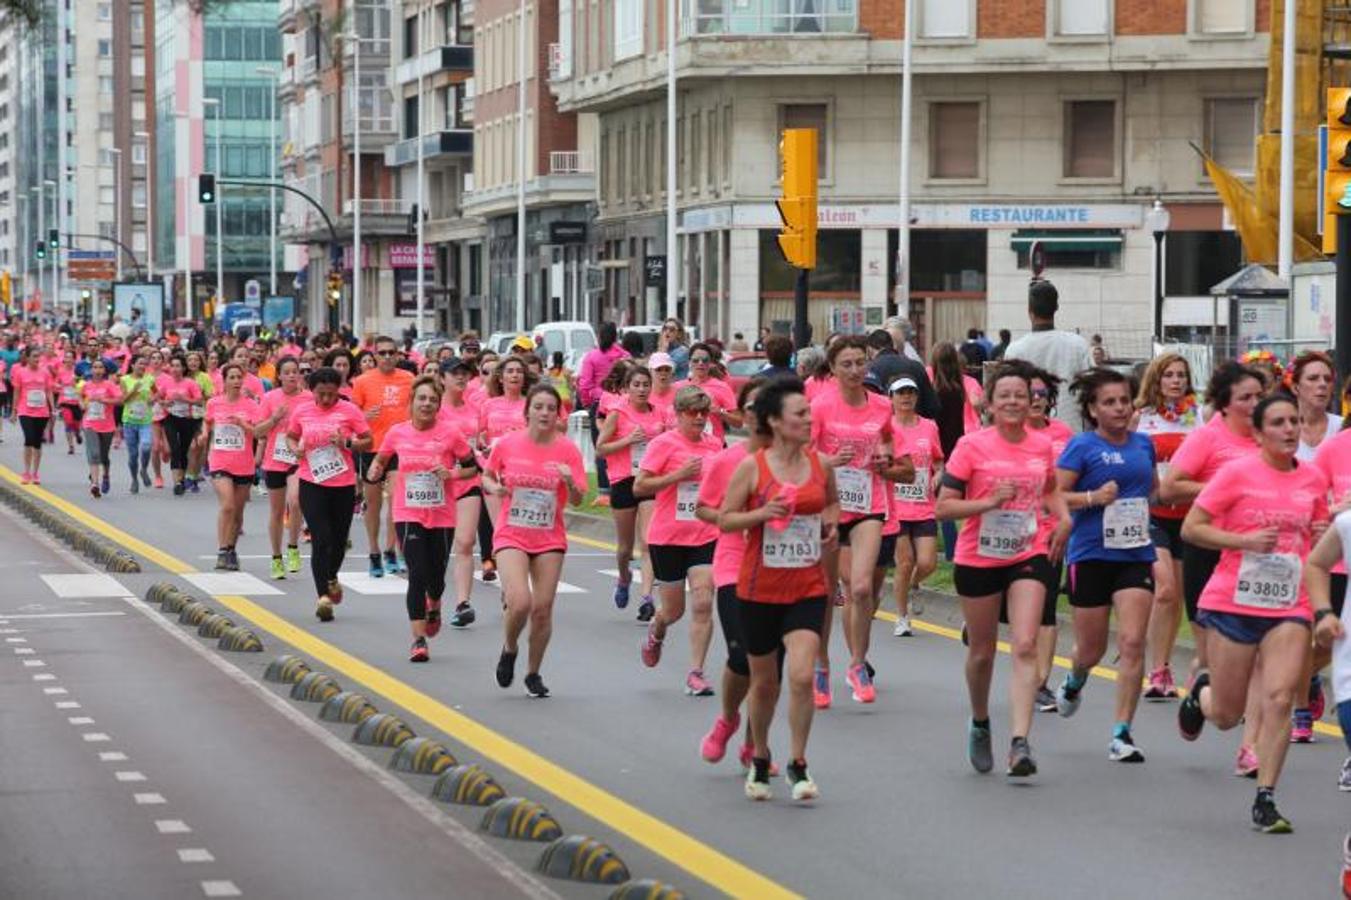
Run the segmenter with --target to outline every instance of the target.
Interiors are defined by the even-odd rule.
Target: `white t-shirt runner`
[[[1344,605],[1340,620],[1347,635],[1333,644],[1332,652],[1333,689],[1336,700],[1340,702],[1351,699],[1351,607]],[[1341,542],[1345,561],[1351,566],[1351,510],[1337,515],[1333,522]]]

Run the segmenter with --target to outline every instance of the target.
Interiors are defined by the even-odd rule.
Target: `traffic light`
[[[35,242],[34,252],[36,260],[45,260],[47,255],[47,249],[46,245],[43,241],[39,240]]]
[[[7,309],[13,302],[12,282],[11,273],[7,269],[0,273],[0,301]]]
[[[809,270],[815,268],[817,245],[817,198],[818,192],[817,133],[815,129],[784,129],[780,145],[782,161],[781,198],[776,202],[783,226],[778,238],[778,243],[786,261],[795,268]]]
[[[1327,92],[1327,157],[1324,192],[1323,251],[1331,255],[1336,252],[1336,216],[1347,211],[1338,205],[1351,185],[1351,88],[1330,88]]]
[[[203,173],[199,175],[198,183],[199,203],[204,204],[214,204],[216,201],[216,176],[211,173]]]
[[[328,274],[326,290],[326,297],[328,305],[336,307],[342,299],[343,277],[339,272],[332,271]]]
[[[48,229],[48,244],[49,248],[55,250],[60,248],[60,238],[59,229],[55,228]]]

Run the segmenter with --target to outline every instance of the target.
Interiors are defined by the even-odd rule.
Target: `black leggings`
[[[493,525],[488,512],[486,501],[480,497],[480,512],[477,526],[481,560],[489,560],[493,558]]]
[[[189,448],[198,431],[201,421],[193,418],[168,415],[161,422],[170,449],[171,461],[170,465],[172,470],[181,471],[188,469]]]
[[[20,415],[19,419],[24,439],[24,447],[38,449],[42,448],[45,433],[50,420],[47,416],[40,417]]]
[[[317,595],[328,595],[330,581],[336,580],[345,556],[347,539],[353,517],[356,494],[354,485],[326,487],[302,479],[299,483],[299,504],[311,534],[311,569]]]
[[[415,522],[395,522],[395,529],[406,562],[408,586],[406,594],[406,603],[410,622],[426,619],[426,602],[428,598],[439,601],[446,589],[446,575],[453,544],[453,528],[429,528]]]

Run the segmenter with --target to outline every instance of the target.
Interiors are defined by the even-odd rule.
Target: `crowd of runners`
[[[932,366],[906,363],[891,335],[839,336],[796,355],[797,371],[752,378],[732,390],[717,343],[666,343],[650,354],[623,352],[611,324],[578,380],[525,339],[499,358],[470,334],[426,358],[387,336],[353,348],[320,335],[310,340],[228,340],[197,350],[144,336],[20,325],[3,341],[0,403],[23,434],[23,484],[41,485],[44,456],[83,453],[93,500],[159,490],[182,497],[208,488],[217,495],[217,569],[237,571],[246,504],[265,500],[271,578],[299,576],[306,542],[317,619],[332,622],[344,597],[339,573],[353,541],[366,547],[370,577],[405,577],[412,662],[426,662],[441,625],[470,626],[476,549],[481,578],[503,587],[496,683],[548,698],[543,671],[568,538],[564,512],[591,492],[582,451],[566,427],[573,411],[589,412],[603,496],[613,520],[619,576],[611,599],[646,628],[636,654],[644,667],[660,666],[668,634],[686,622],[689,656],[678,665],[684,692],[719,703],[699,752],[715,764],[738,735],[747,797],[771,798],[770,726],[782,699],[790,733],[784,773],[795,801],[819,796],[805,759],[813,717],[844,692],[853,703],[872,704],[883,689],[868,658],[875,614],[891,594],[897,639],[912,635],[916,591],[947,553],[965,625],[966,753],[976,772],[990,773],[997,759],[989,696],[1002,622],[1010,649],[1006,775],[1019,780],[1039,771],[1030,736],[1037,711],[1069,717],[1095,692],[1089,673],[1106,657],[1116,658],[1112,733],[1102,735],[1110,761],[1140,764],[1147,756],[1133,724],[1139,699],[1176,703],[1180,735],[1242,728],[1234,773],[1257,781],[1251,822],[1265,833],[1291,830],[1274,797],[1289,745],[1309,742],[1332,694],[1343,733],[1351,734],[1351,653],[1343,610],[1351,542],[1351,429],[1343,431],[1332,360],[1322,352],[1302,352],[1285,367],[1261,352],[1196,373],[1186,357],[1166,351],[1132,371],[1077,362],[1066,369],[1016,349],[970,373],[950,344],[931,349]],[[1072,668],[1052,684],[1058,599],[1066,594],[1073,624]],[[1171,661],[1184,615],[1196,648],[1187,672],[1174,673]],[[1338,785],[1351,792],[1351,758]],[[713,651],[716,621],[726,652]]]

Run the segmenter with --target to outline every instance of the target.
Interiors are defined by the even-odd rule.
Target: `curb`
[[[14,508],[35,524],[83,555],[101,565],[108,571],[121,574],[135,574],[143,571],[139,561],[124,550],[100,536],[92,533],[65,514],[37,500],[21,489],[0,479],[0,501]]]

